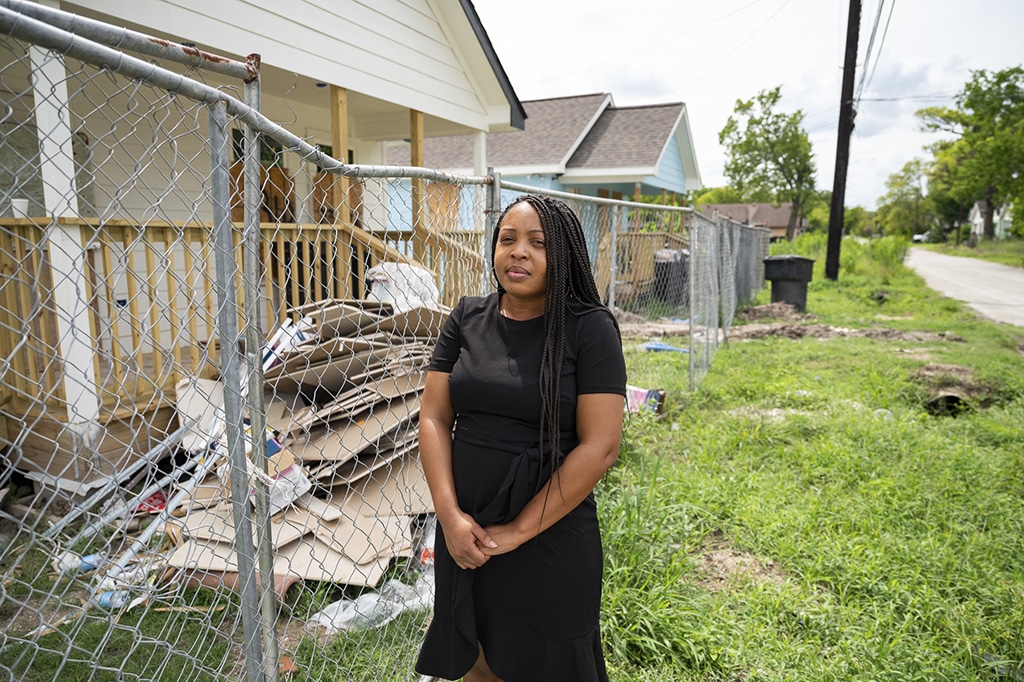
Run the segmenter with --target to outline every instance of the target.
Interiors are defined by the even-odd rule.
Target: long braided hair
[[[539,438],[541,454],[544,450],[545,441],[551,445],[550,468],[552,475],[564,456],[559,447],[560,433],[560,376],[564,357],[566,316],[567,310],[579,314],[608,309],[601,301],[591,268],[585,239],[579,219],[569,206],[557,199],[545,195],[527,194],[518,197],[506,207],[499,217],[497,224],[499,229],[505,216],[513,206],[525,201],[537,211],[544,234],[546,255],[546,293],[544,309],[544,336],[540,375],[541,408]],[[496,227],[492,240],[491,251],[492,273],[499,231]],[[499,293],[504,291],[499,281],[497,286]],[[618,333],[618,323],[612,318]]]

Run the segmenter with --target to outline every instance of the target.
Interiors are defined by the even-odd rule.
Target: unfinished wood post
[[[349,134],[348,129],[348,110],[347,89],[331,84],[331,97],[330,108],[331,112],[332,154],[334,158],[344,163],[348,163]],[[335,188],[331,198],[335,211],[336,220],[344,224],[351,224],[351,216],[347,202],[350,182],[348,176],[339,176],[331,186]]]
[[[411,178],[413,243],[413,257],[420,264],[427,265],[426,224],[425,215],[426,205],[423,178]],[[410,110],[410,126],[411,166],[420,167],[424,166],[423,113],[415,110]]]

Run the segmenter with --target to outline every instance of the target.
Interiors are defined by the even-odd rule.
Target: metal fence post
[[[695,355],[695,341],[694,330],[698,300],[696,295],[697,291],[698,267],[700,254],[699,245],[700,236],[699,231],[699,222],[691,215],[689,221],[691,225],[689,230],[691,255],[689,272],[687,277],[689,309],[688,340],[688,359],[689,389],[692,391],[696,389]]]
[[[247,676],[248,682],[260,682],[263,660],[261,642],[258,631],[260,609],[256,580],[252,528],[249,507],[249,487],[244,427],[242,421],[242,382],[237,344],[238,336],[238,320],[236,308],[235,271],[236,265],[233,251],[232,224],[230,217],[230,181],[228,158],[226,102],[209,104],[209,116],[211,159],[211,186],[214,221],[215,283],[217,301],[225,416],[235,534],[235,549],[237,558]]]
[[[608,308],[614,312],[616,305],[616,286],[618,269],[617,248],[617,239],[618,225],[621,218],[622,207],[618,206],[612,206],[609,218],[610,240],[609,288],[608,297]]]
[[[484,242],[484,261],[489,264],[490,258],[490,250],[497,221],[501,213],[501,174],[492,167],[488,167],[488,176],[492,182],[488,185]]]
[[[244,161],[244,228],[243,232],[244,254],[243,286],[246,353],[252,460],[258,470],[269,475],[266,432],[267,428],[262,357],[263,331],[260,300],[261,258],[260,204],[262,199],[261,186],[260,135],[250,126],[246,125],[244,131],[245,138]],[[261,602],[263,647],[263,675],[266,682],[277,682],[279,677],[278,648],[276,633],[277,607],[275,602],[273,548],[270,527],[270,505],[268,485],[260,477],[253,485]],[[261,97],[259,72],[260,54],[250,54],[245,61],[253,67],[254,75],[244,81],[245,102],[253,111],[260,111]]]

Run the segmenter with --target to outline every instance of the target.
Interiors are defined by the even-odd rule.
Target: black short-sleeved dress
[[[507,682],[595,682],[607,680],[599,633],[602,569],[602,548],[593,494],[560,521],[511,553],[495,556],[477,570],[461,570],[449,556],[440,526],[435,545],[436,608],[415,668],[422,674],[454,680],[468,672],[478,657],[478,640],[494,673]],[[539,448],[540,389],[539,374],[544,331],[544,317],[518,322],[499,315],[499,293],[462,299],[452,311],[437,344],[429,369],[449,374],[450,395],[457,416],[452,448],[452,466],[459,507],[484,526],[513,520],[548,476],[549,462]],[[626,375],[620,342],[608,310],[581,312],[570,310],[566,317],[565,354],[561,377],[561,452],[566,455],[579,443],[576,431],[576,396],[589,393],[625,394]]]

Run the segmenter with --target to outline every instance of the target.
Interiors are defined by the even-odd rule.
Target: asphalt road
[[[1024,327],[1024,269],[988,262],[973,258],[944,255],[920,248],[910,248],[905,264],[926,280],[928,287],[944,295],[964,302],[988,319]]]

